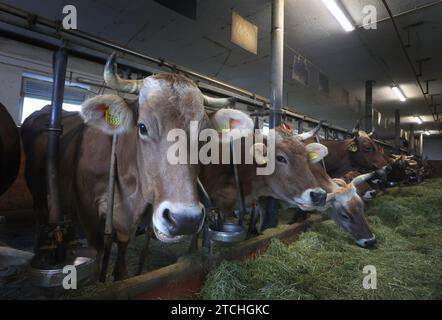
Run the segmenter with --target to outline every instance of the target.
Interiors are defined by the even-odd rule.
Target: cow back
[[[4,193],[12,184],[17,176],[20,162],[20,138],[17,126],[5,107],[0,102],[0,195]]]

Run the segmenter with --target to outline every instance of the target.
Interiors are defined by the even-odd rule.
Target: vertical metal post
[[[300,119],[298,122],[298,134],[304,133],[303,132],[303,120]]]
[[[422,133],[420,133],[419,148],[419,156],[423,157],[424,138],[424,134]]]
[[[373,85],[374,81],[370,80],[367,80],[366,83],[365,88],[366,92],[365,99],[365,120],[364,127],[366,132],[372,132],[373,128],[373,102],[372,95]]]
[[[114,133],[112,139],[111,157],[110,161],[109,174],[108,188],[107,199],[107,207],[105,224],[104,233],[104,244],[103,255],[99,280],[105,283],[107,272],[113,240],[113,211],[115,192],[115,185],[116,163],[116,153],[117,135],[118,134]]]
[[[395,147],[398,151],[400,149],[401,145],[400,135],[401,131],[400,126],[400,111],[401,110],[397,109],[395,111]]]
[[[47,186],[49,217],[49,223],[54,225],[61,222],[61,214],[58,177],[59,158],[59,141],[62,129],[61,126],[61,117],[67,66],[68,55],[63,43],[58,50],[54,53],[53,64],[54,73],[50,121],[48,129],[47,162]]]
[[[282,113],[281,110],[283,102],[283,67],[284,35],[284,0],[272,0],[272,9],[271,32],[271,84],[270,107],[270,119],[269,128],[272,129],[279,126],[281,122],[281,117]]]
[[[283,62],[284,40],[284,0],[272,0],[271,40],[271,83],[270,106],[269,128],[273,129],[277,127],[281,124],[283,97]],[[272,198],[267,198],[267,204],[266,213],[263,224],[263,229],[278,226],[278,204],[276,200]]]
[[[412,125],[410,126],[409,137],[409,148],[408,150],[410,154],[416,154],[415,147],[414,127],[413,125]]]

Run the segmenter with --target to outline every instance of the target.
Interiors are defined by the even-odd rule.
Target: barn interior
[[[103,67],[112,52],[117,51],[120,76],[129,79],[141,79],[149,75],[164,72],[176,72],[185,74],[195,81],[203,92],[215,97],[237,97],[236,108],[250,114],[273,109],[275,92],[273,76],[275,63],[282,63],[280,105],[283,121],[300,133],[312,129],[321,121],[326,121],[319,133],[320,138],[343,139],[350,137],[355,127],[374,133],[374,139],[381,148],[393,153],[414,155],[431,163],[434,176],[442,176],[442,0],[341,0],[336,2],[350,24],[350,30],[345,30],[322,0],[283,0],[283,42],[280,59],[275,62],[275,51],[272,51],[274,2],[269,0],[188,0],[184,1],[146,0],[123,1],[117,0],[58,0],[0,0],[0,100],[19,129],[28,116],[53,102],[54,66],[54,52],[64,47],[69,52],[65,72],[63,110],[80,111],[83,101],[98,94],[115,93],[103,82]],[[24,170],[25,160],[22,156],[18,177],[10,189],[0,196],[0,214],[14,223],[32,217],[33,199],[26,185]],[[0,224],[0,241],[4,241],[19,230],[26,230],[26,236],[18,237],[18,248],[29,250],[33,247],[33,223],[10,230]],[[160,245],[151,250],[166,254],[147,267],[149,271],[175,262],[177,253],[184,250],[182,246],[170,247]],[[247,35],[235,41],[234,19],[238,19],[248,27]],[[259,119],[261,128],[273,127],[268,116]],[[65,20],[74,11],[76,21]],[[132,249],[134,257],[143,253],[138,249]],[[142,246],[143,239],[136,242]]]

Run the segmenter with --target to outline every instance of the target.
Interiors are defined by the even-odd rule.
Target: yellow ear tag
[[[309,157],[311,161],[315,161],[318,157],[318,154],[315,152],[310,152],[309,155]]]
[[[353,152],[357,152],[358,148],[355,142],[353,142],[348,145],[348,149],[349,151],[355,153]]]
[[[120,118],[117,116],[113,114],[107,109],[105,113],[105,121],[111,126],[117,127],[118,126],[121,124]]]

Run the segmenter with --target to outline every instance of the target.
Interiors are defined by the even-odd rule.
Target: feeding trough
[[[31,262],[29,274],[33,285],[39,287],[63,287],[63,279],[75,270],[77,283],[84,283],[96,274],[96,257],[97,253],[93,248],[77,245],[73,245],[65,251],[67,256],[64,261],[57,263],[54,258],[53,248],[41,249],[39,251]],[[66,266],[70,267],[65,269]]]
[[[213,248],[215,243],[217,244],[232,245],[239,242],[244,240],[246,237],[246,231],[243,226],[238,224],[227,222],[217,224],[213,224],[208,227],[206,236],[207,250],[209,255],[213,255]]]

